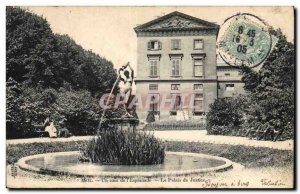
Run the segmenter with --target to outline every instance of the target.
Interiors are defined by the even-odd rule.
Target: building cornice
[[[225,79],[227,80],[223,79],[225,80],[219,79],[218,78],[218,82],[222,83],[220,82],[225,83],[229,82],[227,83],[231,82],[230,83],[232,82],[237,83],[245,83],[240,80],[236,79]]]
[[[182,36],[202,36],[213,35],[215,36],[218,31],[218,29],[197,28],[190,28],[186,29],[182,28],[173,28],[171,29],[156,29],[141,31],[136,32],[138,38],[139,37],[163,37]]]
[[[133,29],[137,32],[139,32],[149,30],[149,27],[161,22],[165,20],[167,20],[173,17],[179,17],[184,18],[188,20],[192,21],[196,23],[204,25],[203,28],[219,29],[219,25],[218,25],[214,23],[203,20],[186,14],[176,11],[173,12],[166,15],[150,21],[144,24],[138,26]],[[166,28],[169,29],[173,29],[171,28]]]

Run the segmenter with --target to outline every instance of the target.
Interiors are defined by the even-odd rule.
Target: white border
[[[5,67],[5,55],[6,51],[5,44],[5,5],[45,5],[43,6],[51,5],[64,5],[68,6],[75,5],[83,5],[87,6],[106,5],[123,6],[128,5],[134,6],[141,5],[139,6],[151,5],[162,6],[171,5],[176,5],[219,6],[287,6],[294,6],[299,10],[300,4],[300,0],[266,0],[252,1],[230,0],[225,1],[219,0],[199,1],[201,0],[159,0],[155,1],[151,0],[143,0],[145,1],[137,0],[111,0],[107,1],[91,0],[64,0],[66,1],[58,0],[14,0],[1,0],[0,3],[0,33],[1,37],[0,41],[0,49],[1,47],[0,58],[1,63],[0,72],[0,88],[0,127],[1,131],[0,135],[3,145],[0,151],[2,157],[6,159],[5,142],[6,138],[5,133],[5,76],[6,72]],[[7,193],[10,191],[6,187],[6,167],[6,161],[1,159],[0,163],[2,175],[1,187],[1,193]],[[296,27],[295,31],[299,33],[299,19],[296,19]],[[296,184],[299,188],[299,178],[297,175],[298,179]],[[297,74],[299,75],[300,69],[298,66],[297,70]],[[60,191],[55,191],[55,193],[64,193],[66,192]],[[299,83],[297,80],[297,90],[299,90]],[[297,122],[300,117],[298,113],[296,120]],[[23,193],[32,192],[30,191],[20,191]],[[298,168],[300,163],[298,158],[297,162]],[[297,140],[299,140],[299,130],[297,136]],[[297,51],[297,56],[299,56],[299,48]],[[68,191],[74,193],[81,191],[74,191]],[[295,44],[298,45],[298,40],[297,38]],[[299,110],[299,102],[297,107]],[[274,192],[272,191],[268,191],[269,193]],[[100,191],[103,192],[109,192],[107,191]],[[217,192],[215,191],[209,191],[212,192]],[[254,193],[255,191],[251,191]]]

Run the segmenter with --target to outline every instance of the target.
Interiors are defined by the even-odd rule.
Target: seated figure
[[[45,131],[49,133],[49,137],[52,138],[56,138],[57,136],[57,130],[54,126],[53,121],[52,123],[51,121],[49,126],[46,126]]]

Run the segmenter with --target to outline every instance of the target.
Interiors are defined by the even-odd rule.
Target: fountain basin
[[[153,165],[103,165],[87,162],[83,162],[79,161],[80,151],[74,151],[70,152],[62,152],[48,153],[28,156],[22,158],[17,162],[20,169],[37,173],[57,176],[61,175],[80,176],[109,177],[146,177],[169,176],[174,176],[212,172],[224,171],[228,169],[232,168],[232,163],[229,159],[204,154],[181,152],[166,152],[165,160],[163,164]]]

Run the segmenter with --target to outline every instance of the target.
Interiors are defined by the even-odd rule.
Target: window
[[[193,94],[195,95],[194,100],[194,111],[199,111],[203,110],[203,94],[201,93],[202,94],[198,93],[200,94]]]
[[[158,62],[160,62],[156,59],[151,59],[150,61],[149,59],[150,67],[150,77],[157,77],[158,75]]]
[[[174,105],[175,106],[171,107],[171,111],[176,111],[181,109],[182,101],[180,94],[172,94],[173,96],[172,95],[172,100],[175,99]]]
[[[226,91],[234,91],[235,90],[234,85],[235,84],[226,84]]]
[[[181,48],[181,41],[178,39],[173,39],[175,40],[171,40],[171,49],[174,50],[180,50]]]
[[[158,84],[149,84],[149,90],[158,90]]]
[[[171,76],[180,76],[180,62],[181,60],[176,58],[175,60],[175,58],[171,60],[172,64],[172,67]]]
[[[226,78],[227,77],[230,76],[230,73],[225,73]]]
[[[150,94],[150,102],[149,111],[151,111],[158,112],[159,110],[159,105],[158,107],[159,103],[159,94]]]
[[[203,59],[194,59],[194,76],[203,76]]]
[[[194,90],[203,90],[203,84],[194,84]]]
[[[194,40],[194,49],[197,50],[203,50],[204,48],[204,41],[201,39],[196,39],[198,40]]]
[[[180,84],[171,84],[171,90],[180,90]]]
[[[154,41],[149,41],[148,44],[148,50],[160,50],[161,48],[161,42],[156,40],[152,40]]]
[[[181,96],[180,94],[171,94],[172,96],[172,100],[170,110],[170,115],[172,116],[177,115],[177,111],[181,109],[182,105],[182,101]]]

